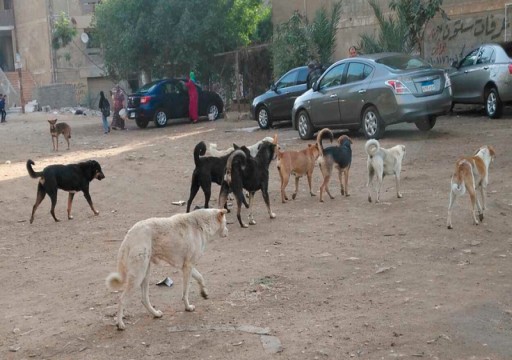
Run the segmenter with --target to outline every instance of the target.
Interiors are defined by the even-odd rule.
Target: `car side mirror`
[[[458,68],[458,61],[454,60],[451,64],[451,67]]]
[[[270,89],[273,91],[277,91],[275,90],[277,89],[275,84],[273,83],[271,83],[270,85]]]
[[[318,91],[319,85],[319,81],[315,81],[312,86],[312,90],[314,91]]]

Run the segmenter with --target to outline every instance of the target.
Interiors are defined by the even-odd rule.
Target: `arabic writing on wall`
[[[434,65],[441,66],[449,66],[454,60],[458,61],[468,53],[473,48],[484,42],[500,42],[505,40],[505,32],[510,26],[509,22],[506,23],[504,14],[500,13],[491,13],[484,16],[463,18],[448,21],[441,23],[433,23],[427,31],[424,53],[426,60]]]

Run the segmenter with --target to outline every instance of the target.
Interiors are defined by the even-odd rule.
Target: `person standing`
[[[5,104],[5,99],[3,95],[1,93],[0,96],[0,107],[1,123],[5,123],[6,122]]]
[[[122,130],[126,130],[125,126],[125,122],[123,118],[119,115],[119,111],[124,108],[124,104],[125,98],[123,91],[118,84],[114,89],[112,97],[113,97],[114,106],[114,110],[111,128],[115,130],[119,129]]]
[[[310,89],[313,85],[319,78],[322,74],[323,73],[322,68],[322,66],[316,61],[311,61],[308,65],[308,73],[306,81],[307,83],[307,89]]]
[[[108,124],[108,116],[110,116],[110,104],[108,100],[106,98],[103,91],[100,91],[100,97],[99,104],[98,106],[102,114],[102,120],[103,124],[104,134],[108,134],[110,132],[110,128]]]
[[[198,94],[197,89],[195,83],[196,82],[195,75],[193,71],[191,71],[188,78],[187,82],[185,84],[188,90],[189,100],[189,118],[193,123],[197,123],[198,119]]]

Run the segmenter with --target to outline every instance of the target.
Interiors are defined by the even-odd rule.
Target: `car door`
[[[342,78],[346,68],[345,63],[341,63],[327,70],[318,81],[310,100],[311,116],[311,120],[314,126],[318,128],[324,126],[329,126],[340,122],[340,116],[338,100],[338,93],[342,85]]]
[[[371,79],[372,67],[361,62],[354,61],[349,63],[343,83],[338,92],[338,98],[340,110],[340,124],[348,125],[360,124],[360,117],[363,107],[366,102],[366,93]]]
[[[490,46],[482,46],[479,50],[475,65],[473,65],[471,71],[467,74],[468,81],[467,85],[468,89],[468,97],[470,102],[483,103],[484,89],[490,78],[492,60],[494,56],[494,49]]]
[[[453,97],[454,102],[468,102],[470,98],[469,80],[471,72],[472,72],[479,54],[480,48],[478,48],[471,51],[467,56],[462,59],[458,65],[454,70],[450,72],[450,77],[452,85]]]
[[[301,71],[303,69],[293,69],[280,78],[273,87],[273,91],[277,94],[269,100],[269,110],[273,119],[291,119],[291,113],[295,99],[306,90],[306,80]],[[306,78],[307,76],[307,69],[306,71]]]
[[[170,82],[166,89],[167,89],[170,109],[171,118],[179,118],[188,117],[188,109],[189,101],[188,92],[186,87],[183,81],[175,79]]]

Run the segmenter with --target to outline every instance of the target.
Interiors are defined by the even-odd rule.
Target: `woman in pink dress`
[[[189,117],[193,123],[196,123],[198,119],[198,94],[197,89],[195,83],[195,76],[194,72],[190,72],[189,78],[185,84],[187,86],[189,98]]]

